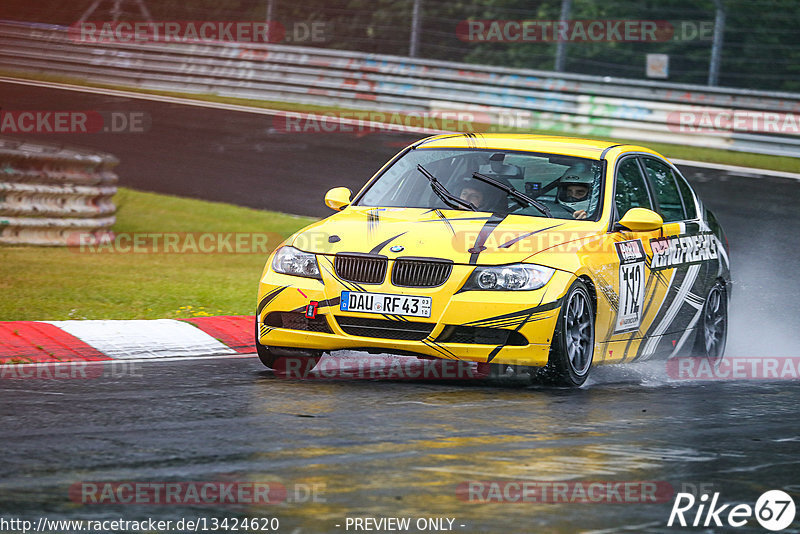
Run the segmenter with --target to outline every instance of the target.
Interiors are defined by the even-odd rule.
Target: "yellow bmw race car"
[[[342,187],[329,190],[324,202],[337,213],[294,234],[270,255],[260,280],[256,324],[256,344],[261,361],[272,369],[301,358],[306,370],[324,353],[345,349],[521,367],[550,382],[578,387],[585,381],[592,366],[692,353],[719,362],[725,350],[731,282],[727,241],[720,226],[676,168],[661,155],[643,147],[588,140],[545,136],[460,134],[435,136],[411,144],[382,167],[357,195]]]

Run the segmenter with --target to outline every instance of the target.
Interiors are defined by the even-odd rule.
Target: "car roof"
[[[605,150],[615,147],[621,147],[626,151],[645,152],[658,154],[644,147],[590,139],[559,136],[524,134],[445,134],[430,137],[418,142],[417,147],[432,148],[468,148],[525,151],[577,156],[595,159],[599,159]]]

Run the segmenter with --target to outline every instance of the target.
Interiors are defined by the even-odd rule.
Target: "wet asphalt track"
[[[675,382],[668,379],[661,362],[597,370],[587,386],[576,391],[528,387],[513,381],[296,381],[279,378],[252,358],[135,363],[93,380],[0,380],[3,458],[0,467],[0,516],[29,518],[124,519],[200,517],[279,517],[282,532],[344,532],[345,516],[453,517],[455,532],[705,532],[703,528],[665,528],[671,504],[483,504],[463,502],[455,492],[460,483],[472,480],[665,480],[676,490],[693,486],[721,492],[721,501],[753,503],[764,490],[784,488],[800,503],[800,438],[797,382]],[[121,185],[313,215],[326,215],[320,197],[332,185],[358,186],[410,137],[397,135],[282,135],[271,133],[268,117],[0,84],[2,109],[145,110],[154,123],[148,134],[73,136],[62,141],[109,151],[121,158]],[[683,171],[724,225],[731,243],[734,281],[728,356],[795,356],[800,320],[797,234],[800,229],[800,182],[688,168]],[[317,502],[292,502],[263,507],[209,506],[82,505],[69,499],[69,486],[81,481],[219,481],[253,480],[325,486]],[[764,532],[753,520],[745,529],[715,529],[721,532]]]

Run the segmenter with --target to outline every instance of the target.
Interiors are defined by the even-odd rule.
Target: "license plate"
[[[411,316],[429,318],[431,315],[432,297],[359,292],[343,291],[341,295],[340,306],[341,311]]]

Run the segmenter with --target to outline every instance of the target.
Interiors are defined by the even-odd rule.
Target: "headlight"
[[[303,252],[293,247],[288,246],[284,246],[277,251],[272,262],[272,269],[279,273],[298,276],[321,279],[319,268],[314,254]]]
[[[551,268],[537,265],[523,264],[501,266],[483,267],[476,268],[464,286],[463,290],[500,290],[504,291],[515,290],[534,290],[543,287],[551,278],[556,270]]]

